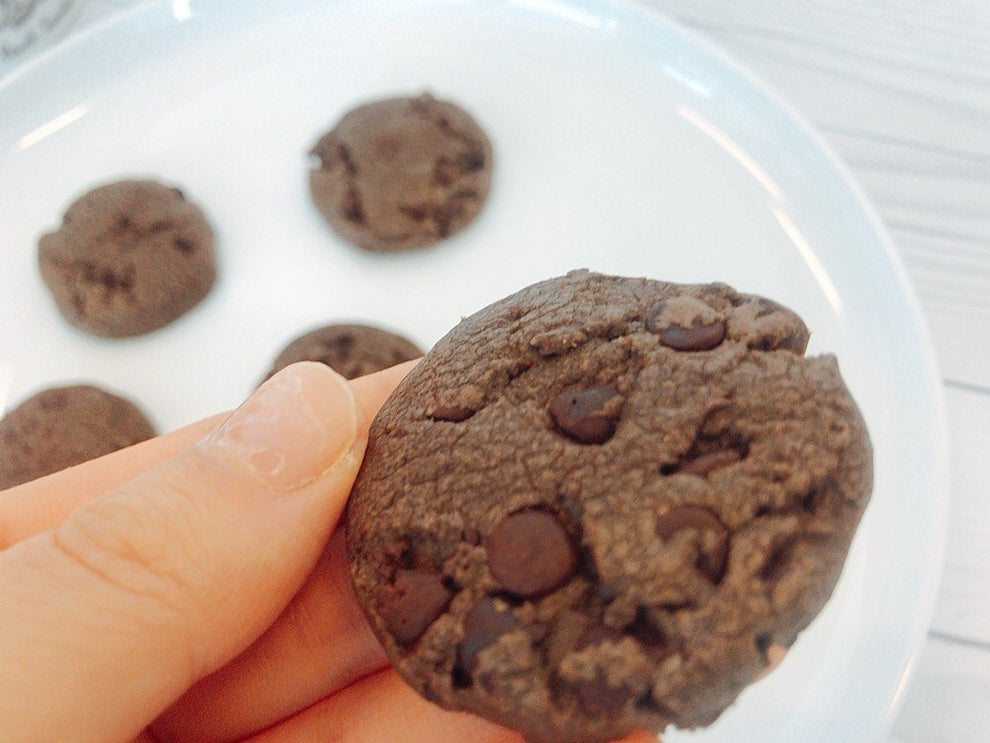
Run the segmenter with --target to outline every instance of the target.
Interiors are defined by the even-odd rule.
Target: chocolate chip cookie
[[[804,357],[809,331],[797,315],[777,303],[718,284],[682,285],[578,271],[531,286],[464,320],[434,347],[391,396],[372,425],[369,448],[347,510],[348,551],[355,593],[396,668],[421,694],[447,708],[469,710],[521,731],[531,741],[607,741],[634,730],[708,725],[766,668],[770,646],[789,646],[829,599],[872,487],[872,452],[864,422],[831,356]]]
[[[39,263],[41,275],[62,314],[72,325],[96,335],[112,337],[138,336],[169,324],[199,303],[209,293],[216,276],[213,232],[201,209],[187,199],[181,190],[150,180],[125,180],[104,185],[87,192],[70,205],[58,230],[44,235],[39,241]]]
[[[413,342],[394,332],[363,324],[334,324],[312,330],[293,340],[279,353],[266,379],[290,364],[301,361],[317,361],[329,366],[348,380],[378,371],[412,359],[418,358],[424,354]]]
[[[155,435],[152,425],[135,405],[122,397],[90,385],[76,385],[43,390],[27,399],[0,420],[0,490],[35,479],[148,439]]]
[[[347,113],[333,129],[320,138],[310,153],[320,161],[310,172],[310,188],[313,201],[328,223],[346,240],[371,251],[397,251],[430,245],[463,229],[478,215],[487,197],[492,167],[492,147],[485,133],[469,114],[457,105],[425,94],[416,97],[387,99],[361,105]]]

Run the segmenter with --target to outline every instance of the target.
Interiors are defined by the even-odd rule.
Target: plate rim
[[[931,334],[918,297],[902,259],[875,207],[850,169],[817,128],[766,80],[713,41],[681,23],[648,0],[552,0],[558,4],[598,9],[605,7],[616,8],[628,15],[637,14],[697,50],[713,64],[745,82],[748,88],[781,114],[824,159],[855,202],[869,226],[873,240],[882,251],[884,268],[890,270],[899,295],[909,313],[908,318],[913,336],[922,342],[914,353],[919,373],[927,382],[926,406],[931,418],[928,436],[932,444],[931,472],[932,492],[929,501],[928,553],[932,567],[919,582],[919,603],[912,632],[912,644],[902,652],[901,683],[891,696],[879,735],[888,731],[899,710],[928,634],[935,608],[945,555],[951,487],[947,416],[945,410],[945,391]],[[71,46],[87,43],[93,36],[112,31],[112,27],[139,16],[169,6],[169,0],[140,0],[130,6],[120,8],[76,31],[71,31],[50,47],[33,55],[0,76],[0,95],[15,80],[48,63]],[[238,14],[242,9],[196,2],[196,11],[217,15]]]

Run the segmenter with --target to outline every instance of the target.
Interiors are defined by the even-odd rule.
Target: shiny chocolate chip
[[[446,609],[452,597],[452,593],[444,584],[441,575],[435,572],[423,570],[397,570],[394,583],[382,591],[378,597],[379,611],[387,630],[400,645],[408,645],[416,641],[427,629]]]
[[[725,321],[715,310],[700,300],[691,297],[683,296],[663,301],[653,307],[647,315],[645,321],[647,330],[658,335],[660,342],[668,347],[681,351],[704,351],[713,349],[722,343],[726,336],[727,328]]]
[[[676,350],[685,351],[703,351],[710,350],[718,346],[724,340],[726,332],[726,325],[721,320],[711,324],[696,324],[686,327],[673,323],[657,332],[661,343]]]
[[[583,444],[604,444],[614,435],[619,416],[622,400],[618,393],[610,387],[601,385],[584,388],[572,388],[565,390],[552,400],[548,407],[555,424],[560,431],[573,440]]]
[[[551,591],[565,583],[576,571],[578,563],[578,551],[566,529],[554,515],[542,510],[528,508],[505,516],[497,525],[490,536],[487,548],[488,565],[493,575],[507,592],[525,598],[536,596]]]
[[[716,544],[708,550],[701,550],[695,567],[712,582],[718,584],[724,575],[728,555],[729,537],[728,530],[715,514],[706,508],[694,506],[677,506],[661,517],[656,524],[655,530],[658,537],[666,541],[679,531],[687,529],[713,532],[716,536]]]
[[[468,419],[475,414],[475,410],[467,407],[452,405],[440,406],[436,408],[430,413],[430,417],[434,420],[448,422],[461,422]]]

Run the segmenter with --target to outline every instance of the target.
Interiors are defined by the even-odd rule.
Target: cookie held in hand
[[[872,452],[864,422],[831,356],[806,358],[808,329],[797,315],[773,301],[740,293],[723,284],[683,285],[579,271],[533,285],[465,319],[432,349],[389,398],[372,426],[367,454],[347,509],[348,552],[356,595],[395,667],[424,696],[447,708],[468,710],[520,731],[532,741],[605,741],[635,730],[709,725],[767,667],[770,646],[790,646],[830,597],[872,487]]]

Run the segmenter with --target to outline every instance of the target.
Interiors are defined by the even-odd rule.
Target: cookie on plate
[[[277,356],[266,379],[290,364],[302,361],[316,361],[327,365],[346,378],[351,379],[385,369],[405,361],[418,358],[424,354],[413,342],[394,332],[363,324],[333,324],[309,331],[289,343]]]
[[[187,199],[181,190],[150,180],[125,180],[103,185],[84,194],[69,206],[59,229],[42,236],[39,243],[39,263],[41,275],[63,316],[73,325],[97,336],[119,337],[140,335],[167,325],[197,305],[211,291],[216,275],[213,232],[201,209]]]
[[[464,320],[433,348],[390,397],[372,426],[368,451],[346,512],[348,551],[355,593],[396,668],[424,696],[447,708],[468,710],[519,730],[531,741],[605,741],[635,730],[709,725],[767,666],[771,646],[789,646],[829,599],[872,488],[872,452],[864,422],[831,356],[804,357],[809,332],[797,314],[768,299],[739,293],[725,284],[683,285],[578,271],[528,287]]]
[[[350,111],[328,132],[320,138],[310,153],[320,161],[310,172],[310,189],[313,202],[333,229],[352,244],[373,251],[398,251],[430,245],[463,229],[478,215],[487,197],[492,169],[492,147],[486,134],[468,113],[453,103],[424,94],[417,97],[392,98],[363,104]]]
[[[35,479],[148,439],[156,435],[152,425],[141,411],[129,400],[91,385],[75,385],[46,389],[27,399],[0,420],[0,490]]]

